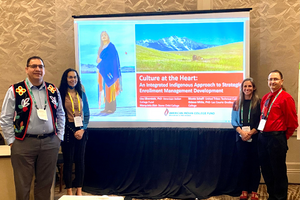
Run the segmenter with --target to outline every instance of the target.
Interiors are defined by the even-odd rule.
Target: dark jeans
[[[287,144],[287,140],[285,134],[273,135],[264,135],[260,133],[259,136],[259,144],[258,142],[259,150],[259,155],[262,172],[265,182],[267,186],[267,190],[269,194],[269,200],[287,200],[288,183],[286,163],[286,155],[288,148]]]
[[[74,187],[81,187],[83,186],[84,174],[84,166],[85,150],[87,139],[87,132],[85,131],[81,140],[77,140],[74,136],[75,131],[79,130],[79,128],[75,128],[74,123],[66,122],[66,126],[65,131],[64,140],[62,143],[62,149],[64,162],[64,166],[63,175],[65,183],[67,189]],[[75,178],[72,184],[72,173],[73,163],[75,163]]]
[[[239,138],[236,144],[237,146],[238,153],[239,157],[239,165],[238,165],[240,170],[239,175],[239,189],[242,191],[253,192],[251,191],[257,192],[258,186],[259,188],[260,176],[260,170],[258,152],[257,141],[258,139],[257,135],[253,135],[252,140],[253,138],[252,142],[243,141]]]

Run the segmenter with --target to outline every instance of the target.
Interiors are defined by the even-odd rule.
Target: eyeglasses
[[[268,81],[275,81],[275,82],[280,80],[282,79],[274,78],[269,78]]]
[[[40,65],[32,64],[34,65],[29,65],[27,66],[33,69],[36,69],[38,66],[39,69],[43,69],[44,67],[44,65]]]

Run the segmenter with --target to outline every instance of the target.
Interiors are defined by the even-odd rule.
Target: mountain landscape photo
[[[214,47],[217,45],[205,44],[197,42],[196,42],[186,37],[179,37],[174,35],[169,37],[164,38],[157,40],[153,40],[149,39],[136,41],[136,44],[145,47],[150,48],[161,51],[190,51],[204,49]]]
[[[136,71],[212,71],[239,71],[243,70],[243,42],[238,42],[221,45],[205,44],[193,41],[185,37],[178,37],[173,35],[173,36],[163,38],[156,40],[147,39],[136,41]]]

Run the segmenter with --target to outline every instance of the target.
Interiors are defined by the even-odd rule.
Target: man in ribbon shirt
[[[51,188],[55,172],[56,163],[61,140],[63,139],[64,132],[65,114],[62,105],[60,95],[57,88],[51,83],[44,82],[43,78],[45,73],[45,68],[43,60],[39,57],[35,56],[28,59],[25,69],[27,76],[26,80],[15,84],[10,87],[7,92],[3,103],[0,122],[6,141],[11,147],[11,159],[14,175],[16,194],[16,200],[29,200],[30,189],[33,176],[35,174],[34,194],[35,200],[50,200]]]
[[[261,105],[262,117],[258,128],[261,132],[258,139],[259,155],[262,172],[269,196],[268,200],[286,200],[287,198],[288,183],[286,163],[286,154],[288,149],[287,140],[294,132],[298,125],[295,103],[291,95],[287,93],[283,87],[283,74],[278,70],[272,70],[268,77],[268,85],[271,91],[262,97]]]

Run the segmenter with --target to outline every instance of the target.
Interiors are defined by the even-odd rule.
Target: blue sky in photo
[[[188,24],[190,23],[182,24],[140,24],[136,25],[136,41],[141,40],[149,39],[156,40],[167,37],[174,36],[182,37],[186,37],[196,42],[199,42],[204,44],[221,45],[238,42],[242,42],[244,39],[244,22],[217,22],[215,23],[194,23]]]
[[[82,64],[92,64],[97,65],[96,61],[99,45],[100,47],[100,35],[102,31],[106,31],[110,38],[111,43],[115,45],[119,55],[121,66],[135,66],[135,44],[134,25],[112,24],[114,25],[106,24],[102,25],[98,24],[88,25],[83,25],[79,25],[78,32],[78,37],[80,56],[80,60]]]
[[[186,37],[196,42],[213,45],[223,45],[231,43],[240,42],[244,41],[244,22],[212,22],[210,23],[197,23],[163,24],[145,24],[115,23],[111,24],[107,23],[103,24],[78,24],[78,43],[80,55],[80,60],[81,64],[92,64],[97,65],[96,61],[98,49],[100,45],[100,35],[102,31],[106,31],[110,38],[111,43],[115,45],[119,55],[121,66],[135,66],[135,41],[149,39],[156,40],[167,37],[173,36]]]

